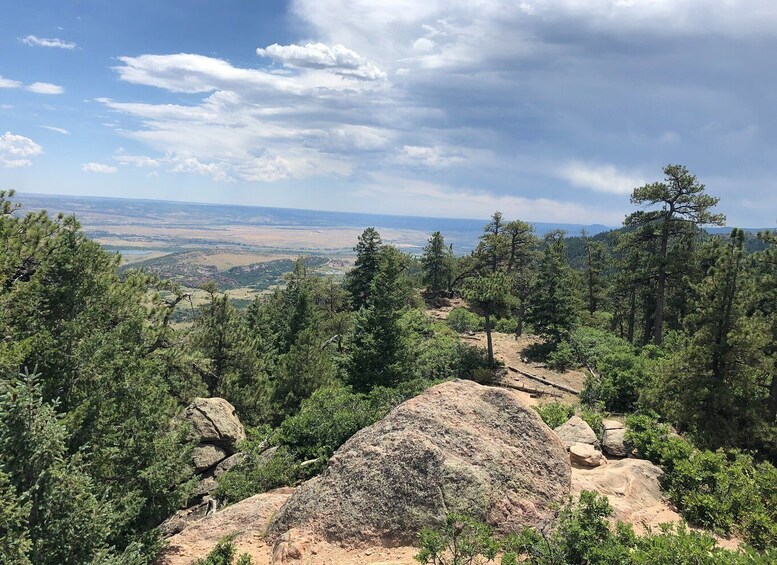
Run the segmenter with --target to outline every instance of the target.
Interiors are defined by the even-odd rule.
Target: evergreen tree
[[[443,236],[438,230],[432,235],[424,249],[424,254],[422,258],[423,272],[423,282],[426,287],[427,292],[434,294],[448,289],[450,285],[452,273],[452,252],[445,244]]]
[[[494,357],[492,337],[492,317],[500,312],[504,311],[511,303],[509,291],[510,287],[510,280],[504,271],[498,271],[467,279],[464,288],[464,296],[472,306],[482,313],[485,319],[485,329],[487,340],[488,363],[492,368],[496,365]]]
[[[0,486],[12,499],[3,501],[5,520],[11,519],[17,540],[7,539],[11,532],[0,531],[3,562],[44,564],[81,563],[91,562],[97,554],[107,550],[116,509],[101,499],[92,479],[81,469],[76,459],[69,459],[66,446],[68,433],[55,411],[55,406],[44,403],[42,387],[33,375],[5,380],[0,387]]]
[[[526,308],[530,295],[530,289],[534,264],[537,253],[536,249],[539,242],[534,233],[534,228],[529,224],[519,220],[508,222],[503,230],[509,245],[509,253],[505,270],[509,273],[512,285],[512,291],[517,300],[517,317],[516,336],[522,336]]]
[[[554,346],[568,336],[576,322],[576,305],[573,273],[567,262],[563,231],[557,230],[546,235],[544,251],[538,267],[537,273],[532,285],[531,302],[527,311],[527,320],[533,325],[535,332],[549,340]]]
[[[357,313],[350,349],[350,357],[348,365],[348,380],[357,390],[369,390],[376,386],[393,386],[411,377],[404,333],[400,321],[405,304],[405,294],[402,278],[404,256],[392,246],[385,246],[380,251],[377,272],[373,280],[368,305]]]
[[[668,362],[652,394],[653,402],[682,429],[690,431],[701,445],[712,448],[731,446],[746,448],[765,448],[773,453],[775,435],[768,420],[768,388],[769,362],[763,351],[769,336],[762,316],[748,316],[748,300],[754,293],[753,280],[745,270],[744,233],[734,228],[728,243],[724,244],[716,239],[711,242],[717,261],[696,288],[698,298],[693,313],[688,320],[688,338]]]
[[[585,295],[589,313],[593,314],[599,310],[602,301],[605,294],[606,286],[604,279],[604,275],[607,268],[607,251],[605,245],[601,242],[591,240],[584,231],[582,237],[585,249],[585,260],[584,277],[586,290]]]
[[[367,306],[371,295],[373,280],[378,270],[379,264],[379,254],[382,243],[379,233],[373,228],[368,228],[359,236],[357,245],[354,249],[357,255],[354,268],[348,273],[345,285],[351,296],[351,300],[354,311]]]
[[[725,216],[711,212],[720,200],[705,194],[705,188],[685,167],[678,165],[669,165],[664,168],[665,182],[657,182],[635,188],[631,197],[631,203],[650,207],[659,205],[660,209],[634,212],[626,218],[624,224],[634,229],[635,237],[644,242],[651,243],[655,241],[657,245],[654,251],[655,301],[654,313],[652,319],[652,337],[657,346],[662,343],[667,289],[676,273],[676,264],[672,263],[673,244],[678,237],[692,233],[695,228],[706,225],[724,225]]]

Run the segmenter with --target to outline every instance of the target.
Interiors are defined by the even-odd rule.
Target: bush
[[[631,412],[636,408],[641,391],[647,384],[655,364],[654,360],[650,358],[648,349],[643,355],[630,343],[606,331],[585,327],[574,331],[569,339],[569,345],[573,351],[573,357],[576,363],[593,369],[598,376],[590,375],[586,381],[581,397],[584,402],[592,405],[600,403],[609,411],[620,412]]]
[[[433,565],[461,565],[473,563],[480,557],[490,560],[495,558],[499,550],[499,542],[494,539],[492,530],[487,526],[470,517],[459,514],[449,514],[442,529],[438,530],[423,528],[419,534],[419,543],[420,551],[414,558],[421,563]]]
[[[517,332],[518,324],[518,320],[514,318],[499,318],[494,321],[493,326],[493,330],[497,332],[505,333],[510,334],[514,334]]]
[[[546,364],[552,369],[561,372],[563,372],[575,365],[575,360],[574,351],[570,343],[562,340],[553,351],[549,353],[546,360]]]
[[[777,544],[777,469],[768,462],[756,463],[751,456],[737,451],[720,451],[697,450],[680,437],[671,434],[670,426],[658,422],[654,413],[627,417],[626,441],[644,457],[662,466],[665,472],[663,483],[670,499],[689,522],[726,534],[737,533],[756,549],[774,548]]]
[[[247,554],[241,554],[235,562],[235,546],[234,542],[235,534],[231,534],[221,539],[210,553],[203,559],[199,559],[194,562],[194,565],[234,565],[252,565],[253,561],[251,557]]]
[[[458,307],[453,309],[448,315],[447,320],[448,325],[455,331],[461,333],[469,331],[475,331],[483,329],[484,325],[483,319],[465,308]]]
[[[643,536],[636,536],[630,525],[618,522],[612,526],[608,519],[612,516],[612,509],[607,498],[594,492],[582,491],[577,503],[567,505],[560,513],[558,522],[552,533],[528,528],[520,533],[496,539],[489,528],[468,517],[457,515],[449,516],[444,527],[439,530],[424,529],[419,536],[421,549],[415,558],[422,563],[440,565],[457,565],[492,562],[498,552],[502,553],[501,564],[557,565],[562,564],[608,565],[616,563],[625,565],[676,564],[716,565],[722,563],[738,565],[764,565],[774,562],[777,553],[770,551],[760,554],[748,549],[735,552],[717,547],[715,539],[705,533],[690,531],[685,525],[665,524],[655,531],[650,530]]]
[[[544,422],[552,429],[561,425],[570,419],[574,414],[574,408],[570,405],[559,402],[553,402],[533,407],[538,413]]]
[[[256,444],[247,445],[245,442],[241,447],[247,455],[245,460],[222,475],[218,480],[218,484],[214,494],[217,499],[228,504],[234,503],[259,493],[283,486],[293,485],[301,474],[298,460],[293,457],[284,446],[279,447],[271,457],[263,457]]]

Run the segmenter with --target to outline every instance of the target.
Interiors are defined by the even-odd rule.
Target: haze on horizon
[[[777,5],[767,0],[593,0],[457,1],[364,0],[222,1],[108,3],[90,0],[75,3],[34,0],[4,6],[0,34],[0,186],[22,192],[145,198],[424,216],[486,218],[495,209],[527,221],[617,225],[628,211],[631,188],[658,179],[666,163],[684,163],[718,198],[730,225],[774,227],[777,213],[776,127],[777,79],[767,66],[777,51]]]

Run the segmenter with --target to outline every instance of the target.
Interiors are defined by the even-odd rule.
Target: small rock
[[[602,426],[604,430],[615,429],[625,429],[625,425],[624,423],[614,419],[602,419]]]
[[[601,452],[594,448],[592,445],[584,443],[576,443],[569,447],[570,461],[573,465],[576,465],[586,467],[597,467],[608,462]]]
[[[226,458],[227,454],[225,450],[217,446],[210,444],[203,444],[193,449],[192,457],[196,472],[199,473],[212,467]]]
[[[596,435],[589,425],[584,420],[578,416],[574,416],[565,423],[553,430],[568,450],[572,445],[577,443],[586,444],[593,446],[597,444],[597,439]]]
[[[272,564],[280,563],[284,563],[289,561],[302,559],[307,548],[305,543],[297,536],[297,530],[290,530],[281,536],[279,540],[275,545],[273,549],[272,560]]]
[[[628,450],[625,444],[625,433],[626,431],[623,427],[618,429],[605,429],[602,444],[602,450],[609,455],[620,457],[626,457],[628,454]]]

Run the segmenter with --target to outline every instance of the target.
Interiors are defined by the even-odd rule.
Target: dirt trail
[[[560,401],[570,404],[576,403],[578,399],[576,395],[542,383],[513,370],[524,372],[570,389],[582,390],[586,377],[582,371],[568,371],[561,373],[552,370],[541,364],[527,361],[522,351],[539,341],[538,337],[525,335],[518,338],[511,334],[491,332],[495,358],[503,362],[508,369],[504,380],[505,384],[542,391],[547,394],[537,395],[518,391],[528,404],[535,405],[553,401]],[[465,301],[457,298],[448,300],[445,304],[428,310],[429,317],[438,320],[445,320],[453,309],[467,306]],[[475,332],[470,334],[460,334],[461,339],[468,343],[485,348],[487,341],[485,332]]]

